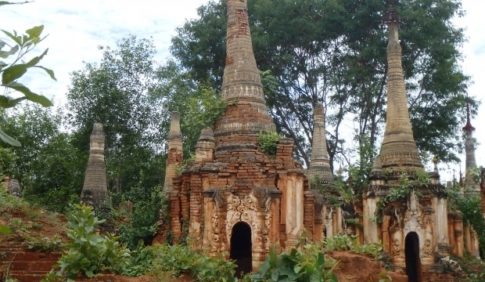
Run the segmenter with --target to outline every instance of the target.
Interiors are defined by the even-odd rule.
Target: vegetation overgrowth
[[[263,132],[258,135],[258,143],[262,151],[266,154],[270,156],[275,156],[277,152],[277,146],[279,141],[281,137],[279,136],[277,132]]]
[[[69,221],[67,233],[69,240],[55,270],[52,271],[44,281],[61,281],[67,279],[75,279],[81,277],[93,277],[98,273],[107,272],[131,276],[136,276],[147,274],[160,279],[170,276],[177,277],[183,274],[192,277],[197,281],[206,282],[223,282],[236,281],[235,274],[235,263],[222,257],[210,257],[202,252],[192,250],[186,246],[180,245],[158,245],[146,247],[141,243],[132,251],[120,243],[116,236],[100,234],[97,228],[102,221],[96,217],[91,207],[82,205],[73,205],[68,217]],[[322,248],[310,244],[289,252],[278,255],[273,251],[258,272],[241,278],[244,281],[280,281],[284,279],[291,281],[336,281],[330,270],[335,263],[326,263]]]
[[[161,245],[145,246],[143,240],[139,240],[137,245],[130,249],[115,236],[101,233],[99,227],[102,221],[97,218],[93,209],[89,206],[73,205],[68,216],[67,243],[63,236],[44,236],[36,224],[44,218],[58,218],[48,213],[32,207],[22,199],[8,194],[4,189],[0,189],[0,210],[3,217],[0,226],[1,239],[9,238],[8,232],[16,236],[22,235],[26,247],[42,252],[62,251],[63,255],[59,261],[57,266],[43,281],[69,281],[82,277],[93,277],[99,273],[114,273],[127,276],[135,276],[148,275],[162,281],[183,275],[198,281],[218,281],[225,282],[240,281],[251,282],[274,281],[337,281],[333,272],[338,263],[329,254],[336,251],[350,252],[368,256],[379,261],[387,268],[391,269],[389,258],[383,250],[381,244],[360,244],[355,236],[337,235],[326,239],[320,244],[300,242],[299,248],[278,254],[273,250],[259,269],[259,271],[240,278],[235,277],[235,264],[222,257],[209,257],[204,252],[192,250],[184,245]],[[459,262],[464,271],[466,281],[481,281],[484,267],[483,261],[471,258],[459,258]],[[14,214],[22,214],[21,218],[10,217]],[[6,225],[4,220],[5,214],[10,219]],[[65,231],[55,231],[59,234]]]
[[[64,216],[56,213],[49,212],[37,206],[33,205],[19,197],[12,195],[0,184],[0,245],[4,244],[9,241],[13,241],[18,243],[29,249],[48,251],[56,251],[62,249],[64,239],[62,235],[64,232],[63,226],[65,221]]]
[[[450,206],[456,210],[460,212],[463,217],[464,223],[472,226],[478,236],[479,242],[480,253],[485,255],[485,217],[483,216],[484,212],[482,209],[481,201],[481,197],[474,192],[471,192],[469,187],[464,188],[457,185],[448,190],[448,195],[450,199]]]
[[[166,202],[160,193],[166,158],[166,141],[170,111],[180,111],[184,143],[185,164],[190,162],[201,129],[213,125],[227,107],[219,94],[224,60],[225,1],[212,1],[199,9],[199,17],[178,29],[172,45],[173,60],[161,65],[155,61],[156,50],[152,41],[129,36],[119,41],[115,48],[102,47],[102,59],[98,62],[89,62],[73,74],[67,95],[69,112],[53,112],[40,107],[52,105],[50,101],[19,83],[28,69],[39,68],[55,79],[54,73],[39,64],[46,54],[27,59],[27,54],[43,40],[43,26],[36,26],[21,34],[3,31],[7,39],[0,39],[0,59],[1,87],[6,95],[0,95],[0,140],[15,147],[0,145],[0,174],[19,180],[23,199],[12,196],[0,187],[0,242],[17,239],[29,249],[48,252],[64,251],[57,270],[52,272],[48,279],[76,278],[80,275],[90,277],[100,272],[107,271],[132,276],[150,274],[161,279],[168,276],[189,275],[200,281],[234,281],[234,264],[219,258],[212,258],[183,246],[148,246],[156,233],[166,222]],[[274,156],[281,135],[295,140],[297,157],[304,163],[309,164],[313,104],[324,103],[327,111],[328,145],[331,166],[339,162],[348,164],[348,180],[338,177],[336,185],[339,195],[332,204],[350,207],[361,197],[369,177],[385,115],[385,83],[387,72],[385,53],[386,31],[381,21],[385,2],[327,1],[286,1],[262,0],[249,2],[255,54],[262,73],[266,101],[279,132],[261,133],[258,144],[267,155]],[[464,105],[469,102],[474,110],[477,103],[466,96],[467,78],[458,67],[463,30],[453,27],[450,21],[462,12],[459,0],[404,1],[398,7],[402,15],[403,65],[411,103],[410,111],[417,144],[424,157],[434,155],[445,161],[456,161],[455,148],[459,147],[458,134]],[[258,273],[242,277],[242,281],[277,281],[283,279],[291,281],[333,281],[332,268],[334,262],[322,253],[336,251],[350,251],[371,256],[386,263],[386,255],[379,245],[360,245],[355,237],[337,235],[320,245],[307,245],[278,255],[273,251]],[[106,131],[106,164],[111,201],[96,211],[84,206],[71,204],[78,203],[89,147],[89,135],[94,122],[104,123]],[[465,197],[457,189],[449,191],[450,202],[478,233],[482,250],[485,255],[485,224],[477,196]],[[378,213],[388,204],[409,197],[418,185],[429,182],[423,173],[413,180],[404,177],[379,204]],[[358,126],[355,139],[357,146],[350,148],[342,133],[342,121],[353,115]],[[480,281],[479,264],[465,259],[462,264],[470,263],[470,281]],[[64,236],[64,218],[39,208],[69,214],[68,244]],[[99,227],[113,231],[118,237],[99,231]],[[35,105],[20,105],[22,100],[31,100]],[[12,92],[18,92],[19,98],[9,97]],[[361,22],[370,23],[363,28]]]

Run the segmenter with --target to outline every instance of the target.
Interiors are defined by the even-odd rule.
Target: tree
[[[71,136],[65,133],[60,132],[61,116],[53,114],[49,111],[38,106],[24,106],[2,118],[2,124],[8,134],[14,134],[23,146],[19,147],[2,148],[0,157],[3,173],[18,179],[22,187],[22,195],[31,202],[43,205],[49,209],[61,212],[67,208],[69,202],[78,200],[82,184],[87,155],[82,153],[73,145]]]
[[[116,49],[105,48],[102,59],[100,63],[87,63],[82,70],[73,73],[71,86],[68,93],[68,107],[71,113],[70,124],[76,131],[77,146],[87,152],[89,141],[89,135],[95,122],[100,122],[104,125],[106,136],[106,144],[107,164],[109,184],[113,191],[128,191],[132,186],[141,184],[153,187],[159,184],[162,178],[161,171],[163,161],[160,155],[166,131],[161,125],[163,108],[158,101],[150,96],[156,82],[154,56],[155,50],[151,41],[131,37],[120,40]]]
[[[2,30],[3,34],[7,36],[6,40],[0,38],[0,73],[2,77],[0,87],[5,90],[5,94],[0,95],[0,108],[10,108],[15,106],[23,100],[28,100],[39,104],[46,107],[53,105],[47,98],[32,91],[26,86],[18,81],[29,69],[36,68],[44,70],[51,78],[55,80],[54,72],[38,64],[49,50],[47,49],[39,55],[27,60],[26,57],[43,39],[42,34],[44,26],[36,26],[26,30],[24,34],[17,34],[17,31],[10,32]],[[20,143],[0,129],[0,140],[8,144],[15,146],[20,146]],[[0,1],[0,6],[12,4],[20,4],[14,2]],[[11,93],[16,93],[17,95],[12,96]]]
[[[349,159],[348,152],[344,151],[343,123],[345,119],[352,119],[356,125],[355,139],[358,152],[365,150],[370,142],[370,153],[358,153],[360,166],[365,167],[375,156],[377,138],[382,130],[385,117],[387,64],[386,59],[387,32],[383,19],[386,10],[385,1],[380,0],[364,1],[341,0],[331,1],[302,0],[297,2],[288,0],[248,0],[250,20],[256,59],[265,76],[266,98],[278,130],[294,139],[299,156],[308,166],[313,123],[311,113],[314,104],[323,102],[326,106],[329,151],[332,163],[336,158]],[[466,98],[466,84],[468,79],[461,71],[458,64],[460,58],[459,47],[463,40],[462,30],[452,26],[451,19],[462,14],[461,6],[458,0],[430,0],[420,1],[402,0],[398,8],[401,18],[401,34],[403,49],[403,61],[415,136],[421,152],[435,155],[443,161],[458,160],[453,150],[459,146],[459,128],[464,117],[463,109]],[[188,22],[178,30],[172,42],[172,53],[182,68],[190,73],[191,77],[198,82],[209,83],[216,89],[220,88],[225,55],[224,51],[225,1],[212,1],[198,9],[199,18]]]
[[[195,150],[195,146],[199,137],[201,130],[207,127],[212,127],[217,119],[225,111],[225,104],[220,97],[219,93],[205,83],[200,83],[192,79],[189,73],[185,72],[173,61],[169,61],[157,71],[159,82],[157,87],[154,91],[154,96],[162,102],[167,110],[164,119],[165,122],[164,127],[168,128],[169,118],[168,114],[175,111],[181,113],[181,130],[183,135],[184,155],[188,159]]]

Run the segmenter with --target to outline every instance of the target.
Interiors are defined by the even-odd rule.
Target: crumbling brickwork
[[[81,195],[81,201],[88,204],[92,205],[97,208],[102,207],[108,199],[106,169],[104,153],[105,135],[103,130],[103,126],[100,122],[93,125],[93,130],[90,139],[90,152],[87,167],[86,169],[84,183]]]
[[[218,254],[231,255],[231,239],[236,225],[242,222],[251,228],[251,267],[246,269],[251,269],[263,262],[271,247],[275,246],[280,249],[294,247],[302,234],[315,232],[315,210],[314,195],[309,189],[307,179],[301,166],[293,157],[293,140],[283,138],[278,141],[275,156],[265,154],[258,143],[258,135],[262,133],[275,132],[275,127],[265,103],[260,74],[255,61],[252,46],[247,11],[247,0],[228,0],[227,56],[222,89],[222,97],[228,105],[222,117],[214,124],[214,130],[204,129],[196,146],[195,160],[180,171],[180,175],[173,176],[172,170],[167,170],[166,180],[171,181],[171,189],[167,189],[170,201],[171,230],[175,241],[180,241],[185,237],[193,248],[203,249],[214,255]],[[249,258],[230,257],[241,263]],[[169,152],[180,144],[169,144]]]

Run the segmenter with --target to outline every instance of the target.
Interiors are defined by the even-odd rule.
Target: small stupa
[[[84,185],[81,194],[81,202],[91,205],[96,208],[100,208],[107,203],[108,199],[107,181],[105,159],[104,153],[105,147],[105,135],[103,129],[103,125],[100,123],[94,123],[92,133],[90,139],[90,146],[89,157],[85,174]]]

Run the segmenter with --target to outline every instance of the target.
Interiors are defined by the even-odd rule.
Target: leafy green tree
[[[160,210],[166,208],[165,202],[162,198],[162,195],[159,186],[154,189],[148,189],[144,187],[136,186],[131,189],[127,194],[127,198],[134,203],[133,207],[133,211],[131,215],[130,222],[121,226],[120,231],[120,237],[123,243],[124,243],[131,249],[135,249],[142,241],[144,246],[145,245],[151,244],[153,238],[157,231],[159,218],[160,214]]]
[[[158,86],[153,92],[157,99],[162,100],[167,111],[164,120],[165,122],[164,127],[168,128],[169,124],[169,113],[175,111],[181,113],[181,130],[183,134],[184,142],[184,156],[189,159],[194,150],[201,130],[207,127],[212,127],[216,120],[223,112],[225,108],[225,104],[216,91],[205,83],[199,83],[191,78],[190,74],[183,71],[174,61],[170,61],[156,72],[159,80]]]
[[[139,184],[141,177],[146,181],[142,184],[153,187],[160,183],[162,162],[159,156],[164,139],[165,131],[161,124],[163,108],[157,100],[151,98],[150,92],[155,87],[156,77],[154,58],[155,50],[151,41],[129,37],[120,41],[115,49],[105,48],[102,59],[100,63],[87,63],[82,70],[75,72],[72,77],[72,84],[68,93],[68,106],[71,113],[70,124],[76,131],[77,146],[87,152],[89,144],[89,135],[95,122],[103,123],[106,135],[107,164],[110,187],[115,191],[127,191],[133,186]]]
[[[384,0],[359,1],[346,0],[328,1],[302,0],[297,2],[289,0],[249,0],[248,5],[256,59],[265,76],[266,98],[278,130],[296,141],[297,154],[308,165],[313,123],[311,114],[313,105],[318,102],[326,104],[329,152],[332,162],[335,158],[348,159],[347,153],[343,151],[343,124],[345,119],[353,119],[356,125],[355,140],[358,145],[357,151],[364,150],[368,141],[375,152],[377,138],[382,130],[385,116],[387,64],[386,59],[387,31],[383,22],[386,9]],[[459,47],[463,40],[462,30],[453,26],[451,19],[462,14],[460,1],[454,0],[427,0],[421,1],[401,0],[398,8],[401,18],[401,34],[403,49],[403,62],[415,135],[418,145],[422,152],[434,155],[445,161],[458,160],[453,150],[459,146],[458,134],[463,116],[463,108],[466,98],[466,84],[468,79],[461,71],[458,64],[460,59]],[[216,89],[220,87],[224,63],[225,13],[225,1],[212,1],[198,9],[199,18],[188,22],[180,28],[172,42],[172,53],[184,70],[188,71],[195,81],[209,83]],[[359,154],[363,166],[371,161],[376,154]]]
[[[48,110],[35,106],[27,106],[20,108],[16,112],[2,118],[2,123],[7,133],[16,135],[22,146],[18,147],[2,148],[0,158],[4,174],[18,179],[21,184],[24,197],[31,202],[40,204],[54,211],[65,211],[69,202],[78,200],[82,184],[87,156],[75,147],[71,136],[65,133],[60,132],[61,116],[53,114]]]
[[[15,106],[23,100],[28,100],[39,104],[46,107],[53,104],[45,97],[32,91],[26,86],[19,81],[30,69],[37,68],[45,71],[51,78],[55,80],[54,72],[46,67],[39,65],[40,62],[47,53],[48,49],[44,51],[38,56],[27,59],[27,55],[32,52],[43,39],[42,34],[44,27],[42,26],[36,26],[26,30],[24,34],[19,34],[15,31],[11,32],[2,29],[2,31],[6,38],[0,38],[0,68],[1,82],[0,87],[5,90],[4,94],[0,95],[0,108],[10,108]],[[20,143],[0,129],[0,140],[8,144],[15,146],[20,146]],[[6,5],[19,3],[4,1],[0,1],[0,7]]]

